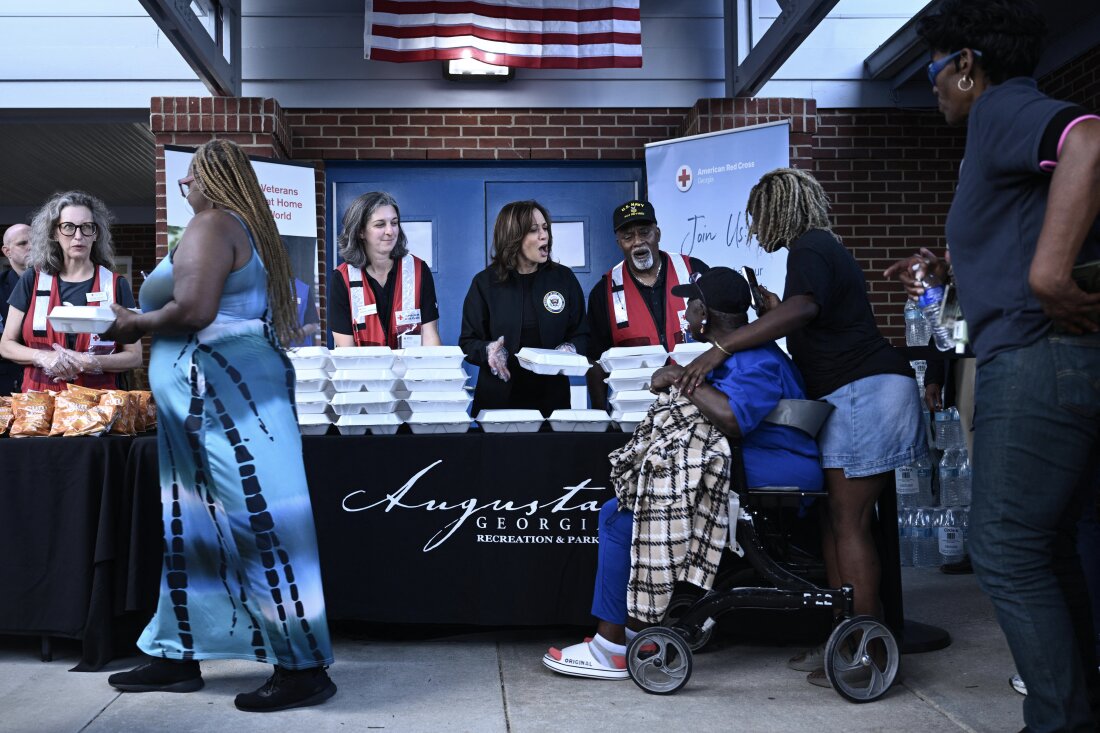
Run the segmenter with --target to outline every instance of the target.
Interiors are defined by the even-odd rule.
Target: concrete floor
[[[1007,683],[1015,668],[989,605],[972,576],[947,576],[929,568],[904,570],[906,617],[945,628],[955,641],[944,651],[902,656],[899,681],[883,699],[865,706],[848,703],[833,691],[811,686],[784,664],[797,647],[723,642],[714,650],[695,655],[692,680],[674,696],[648,695],[630,681],[606,682],[563,677],[544,669],[539,661],[547,646],[579,642],[581,630],[563,629],[483,632],[423,640],[391,640],[383,632],[335,634],[337,664],[329,671],[341,690],[323,706],[266,715],[240,713],[232,705],[234,694],[260,686],[270,669],[246,662],[212,662],[204,665],[205,689],[194,694],[120,693],[107,685],[106,674],[130,667],[135,660],[117,660],[101,673],[68,673],[78,660],[78,648],[71,643],[57,642],[53,663],[39,662],[37,639],[0,636],[0,731],[55,733],[265,731],[495,731],[514,733],[573,730],[815,731],[1010,731],[1022,728],[1021,698]]]

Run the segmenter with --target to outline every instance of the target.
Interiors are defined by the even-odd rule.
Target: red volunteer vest
[[[616,347],[623,347],[662,344],[654,320],[633,279],[626,270],[625,262],[620,262],[606,276],[612,344]],[[664,295],[665,311],[664,344],[670,352],[675,345],[684,342],[683,315],[687,306],[687,299],[672,295],[671,288],[683,282],[688,282],[691,274],[690,260],[686,255],[659,253],[671,266],[667,268]]]
[[[378,313],[376,299],[361,270],[344,262],[337,267],[348,289],[353,338],[355,346],[387,346],[398,349],[399,335],[419,335],[421,331],[421,271],[422,261],[409,253],[396,263],[395,271],[390,275],[397,278],[392,302],[388,334],[383,331],[382,319]]]
[[[36,271],[32,295],[23,321],[22,336],[24,344],[32,348],[48,350],[55,344],[66,347],[66,334],[54,331],[47,317],[52,310],[61,303],[58,277]],[[22,391],[63,391],[67,384],[52,382],[42,369],[28,364],[24,370]],[[118,276],[100,265],[95,270],[91,293],[104,293],[103,305],[109,305],[115,302]],[[98,375],[82,374],[72,383],[94,389],[115,389],[118,385],[117,373],[105,373]],[[98,336],[83,333],[77,335],[74,351],[87,352],[99,343]],[[117,350],[112,342],[109,347],[104,342],[101,353],[113,353]],[[105,290],[102,283],[109,279],[111,284]]]

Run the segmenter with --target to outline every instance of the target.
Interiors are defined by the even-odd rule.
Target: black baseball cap
[[[613,228],[616,232],[625,225],[646,222],[656,224],[657,222],[652,203],[635,200],[631,200],[615,208],[613,215]]]
[[[687,283],[674,286],[671,291],[673,295],[690,299],[700,299],[707,309],[732,314],[739,314],[747,311],[751,303],[750,290],[747,281],[736,271],[727,267],[713,267]]]

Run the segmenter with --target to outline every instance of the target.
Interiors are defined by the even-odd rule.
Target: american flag
[[[528,68],[564,68],[581,69],[642,67],[639,0],[365,0],[365,58],[395,62],[411,62],[472,58],[494,65]]]

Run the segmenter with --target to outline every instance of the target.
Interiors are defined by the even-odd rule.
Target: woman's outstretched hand
[[[116,319],[114,323],[101,337],[105,340],[114,341],[120,344],[129,344],[137,342],[142,337],[143,332],[138,325],[138,316],[130,310],[113,303],[111,307]]]
[[[684,395],[691,395],[694,391],[705,379],[707,374],[715,368],[721,365],[728,356],[717,348],[712,348],[692,360],[683,370],[676,382],[676,384]]]

